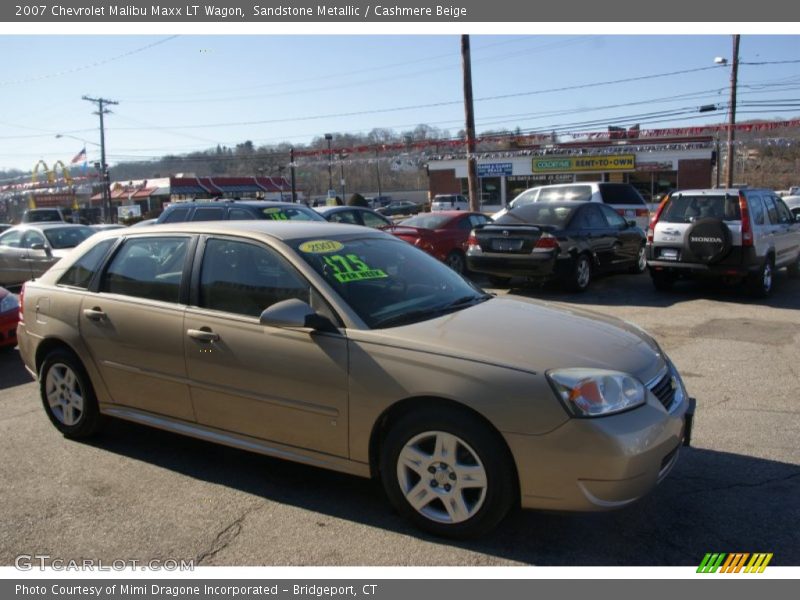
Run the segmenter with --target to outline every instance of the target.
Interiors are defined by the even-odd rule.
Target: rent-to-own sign
[[[532,173],[558,172],[579,172],[590,171],[595,172],[635,170],[635,154],[621,154],[619,155],[595,156],[567,157],[537,157],[532,160]]]

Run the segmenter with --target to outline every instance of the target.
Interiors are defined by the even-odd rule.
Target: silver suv
[[[751,292],[764,298],[772,291],[774,270],[786,266],[791,277],[800,277],[800,221],[771,189],[715,189],[675,191],[661,203],[648,229],[647,255],[648,265],[655,287],[660,290],[669,289],[677,278],[690,275],[711,276],[744,282]]]
[[[645,230],[651,216],[647,205],[638,190],[630,184],[622,183],[588,182],[576,182],[574,183],[545,185],[527,189],[512,200],[508,208],[513,208],[536,202],[590,201],[606,204],[616,211],[627,220],[634,220],[638,226]],[[495,220],[508,212],[508,209],[504,209],[491,216]]]

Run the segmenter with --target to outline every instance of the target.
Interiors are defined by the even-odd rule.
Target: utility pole
[[[111,112],[104,108],[105,105],[118,105],[117,101],[110,100],[102,98],[94,98],[87,96],[82,96],[82,99],[97,104],[99,110],[94,114],[98,114],[100,119],[100,151],[101,149],[100,173],[102,181],[102,201],[103,205],[104,219],[108,222],[112,222],[112,215],[110,195],[110,186],[108,166],[106,162],[104,131],[104,114]]]
[[[377,147],[375,148],[376,164],[377,190],[379,199],[379,201],[382,194],[381,186],[380,171],[380,165],[379,148]],[[376,206],[372,208],[378,208]]]
[[[736,116],[736,104],[739,52],[740,34],[734,34],[733,42],[730,96],[729,119],[727,141],[726,170],[726,188],[732,188],[734,180],[734,156],[735,152],[734,147]]]
[[[290,150],[290,163],[291,185],[291,198],[293,203],[297,203],[296,182],[296,177],[294,155],[294,149],[293,146]]]
[[[480,191],[477,173],[477,166],[475,154],[475,125],[472,86],[470,46],[469,35],[461,35],[461,44],[463,83],[466,126],[468,183],[470,206],[470,211],[480,211]]]

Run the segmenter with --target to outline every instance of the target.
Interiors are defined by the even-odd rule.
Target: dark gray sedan
[[[73,248],[95,233],[93,229],[87,226],[58,222],[19,225],[0,234],[0,285],[13,286],[39,276]]]
[[[392,226],[394,223],[390,219],[371,209],[363,207],[353,206],[322,206],[314,209],[330,222],[361,225],[378,229]]]

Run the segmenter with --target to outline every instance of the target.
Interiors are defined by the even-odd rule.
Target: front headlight
[[[547,373],[548,378],[560,399],[575,416],[584,417],[604,416],[633,408],[646,403],[646,389],[640,381],[628,374],[622,372],[592,368],[568,368],[554,370]]]
[[[17,298],[14,294],[9,294],[0,300],[0,313],[8,312],[19,308],[19,302]]]

